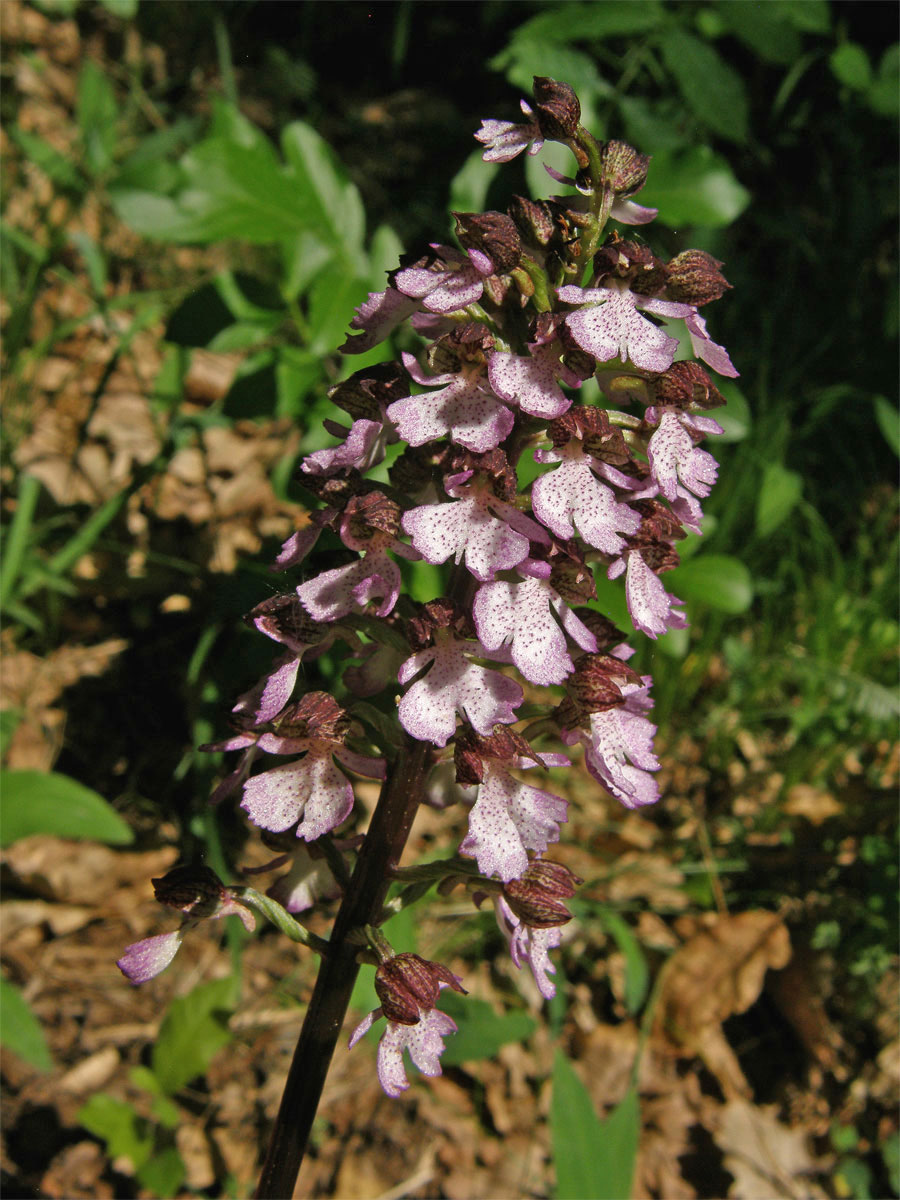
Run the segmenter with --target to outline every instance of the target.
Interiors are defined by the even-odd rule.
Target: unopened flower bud
[[[458,978],[444,966],[424,959],[417,954],[403,953],[386,960],[377,968],[375,976],[375,989],[386,1017],[389,1021],[403,1025],[413,1025],[419,1023],[421,1012],[434,1009],[442,985],[451,987],[455,991],[466,994]]]
[[[556,227],[553,211],[547,201],[535,201],[516,195],[512,199],[508,209],[510,216],[526,240],[541,246],[547,246],[553,237]]]
[[[581,107],[577,96],[570,85],[545,77],[534,76],[533,91],[536,102],[536,116],[543,135],[546,139],[561,141],[565,141],[576,136],[581,117]]]
[[[699,363],[687,361],[680,361],[675,363],[661,376],[654,383],[654,404],[685,409],[692,405],[707,409],[718,407],[726,403],[725,398],[714,385],[709,375]]]
[[[669,299],[699,307],[720,298],[731,286],[718,269],[724,264],[703,250],[687,249],[676,256],[668,264],[669,277],[667,282],[666,293]]]
[[[562,901],[573,896],[577,885],[583,881],[560,863],[540,859],[532,861],[521,877],[510,881],[503,886],[503,894],[510,908],[524,924],[536,929],[556,927],[567,923],[572,917]]]
[[[213,870],[203,865],[192,865],[173,868],[162,877],[151,879],[157,901],[180,912],[196,917],[213,916],[227,896],[225,886]]]
[[[467,249],[479,249],[490,258],[496,273],[505,273],[517,266],[521,257],[521,242],[516,224],[510,216],[496,211],[489,211],[482,214],[470,213],[452,213],[456,220],[456,234],[461,244]]]
[[[383,420],[383,411],[390,403],[403,397],[407,392],[407,377],[401,365],[396,362],[387,362],[373,365],[358,371],[329,390],[328,397],[354,419]]]
[[[605,144],[601,152],[602,183],[617,195],[630,195],[637,191],[644,185],[651,157],[641,154],[628,144],[617,140],[611,140]]]

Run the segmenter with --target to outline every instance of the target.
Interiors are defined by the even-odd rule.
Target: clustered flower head
[[[356,777],[385,780],[403,738],[428,745],[433,776],[422,794],[466,826],[444,881],[466,877],[476,903],[490,896],[516,968],[528,964],[542,996],[553,997],[551,951],[558,947],[577,879],[545,854],[560,840],[570,804],[527,773],[568,765],[578,746],[595,781],[628,809],[658,800],[650,678],[628,666],[632,649],[598,604],[595,578],[622,579],[633,629],[653,639],[686,624],[682,601],[666,589],[665,573],[679,564],[677,546],[687,531],[701,533],[702,505],[716,479],[717,463],[699,443],[722,429],[707,411],[725,402],[709,373],[737,375],[725,349],[712,340],[700,311],[729,289],[718,260],[690,248],[666,262],[643,239],[611,225],[646,226],[657,213],[635,202],[651,160],[621,141],[598,142],[580,123],[580,104],[569,85],[538,77],[522,123],[487,119],[476,134],[486,162],[505,162],[554,140],[569,147],[576,162],[572,178],[549,172],[575,192],[537,202],[516,196],[506,213],[455,213],[457,246],[435,242],[390,273],[387,286],[357,308],[343,352],[367,353],[405,324],[400,359],[357,370],[330,392],[351,424],[327,423],[338,444],[307,456],[299,480],[317,502],[306,524],[285,543],[274,569],[303,572],[300,582],[252,610],[249,623],[280,645],[272,670],[236,702],[232,737],[209,748],[241,751],[242,758],[215,796],[242,791],[241,806],[255,825],[297,848],[289,871],[269,891],[297,911],[341,888],[342,857],[331,837],[354,815]],[[436,1006],[441,988],[464,989],[446,966],[382,950],[376,980],[381,1007],[355,1031],[354,1044],[382,1013],[388,1022],[378,1055],[379,1078],[390,1096],[406,1088],[402,1051],[427,1075],[439,1074],[443,1037],[456,1027]],[[414,601],[403,586],[407,563],[444,565],[443,589],[426,602]],[[330,692],[308,689],[304,679],[317,658],[330,653],[348,663]],[[131,978],[148,977],[139,943],[119,963]],[[602,401],[584,403],[578,389],[593,376]]]

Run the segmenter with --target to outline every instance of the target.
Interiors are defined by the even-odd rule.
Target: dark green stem
[[[323,959],[294,1054],[256,1194],[258,1198],[277,1200],[292,1196],[333,1053],[339,1037],[358,970],[358,946],[348,939],[348,934],[378,920],[393,871],[398,865],[417,809],[422,799],[431,746],[408,737],[384,784],[348,889],[336,918],[327,956]]]

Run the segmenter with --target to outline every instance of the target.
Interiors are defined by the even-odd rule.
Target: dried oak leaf
[[[769,1197],[780,1200],[818,1200],[827,1196],[826,1191],[814,1183],[810,1176],[823,1173],[831,1166],[828,1161],[815,1161],[809,1150],[809,1131],[803,1128],[790,1128],[777,1119],[777,1106],[756,1106],[743,1099],[734,1098],[721,1108],[713,1138],[724,1153],[723,1166],[734,1178],[728,1197]]]
[[[711,925],[696,932],[668,961],[655,1028],[682,1052],[699,1055],[720,1084],[726,1097],[750,1096],[750,1087],[721,1027],[725,1019],[747,1010],[759,998],[767,970],[783,968],[791,959],[791,946],[787,929],[778,914],[762,911],[752,911],[730,916],[720,916]]]

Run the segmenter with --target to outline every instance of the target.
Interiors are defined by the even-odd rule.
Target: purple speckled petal
[[[298,837],[311,841],[329,832],[344,821],[353,807],[353,791],[349,782],[332,760],[332,743],[313,743],[308,753],[301,759],[263,772],[247,781],[241,806],[257,826],[276,832],[284,831],[303,817],[297,831]]]
[[[376,615],[385,616],[391,612],[399,594],[401,579],[399,569],[383,550],[373,550],[357,561],[321,574],[297,588],[297,593],[305,608],[315,620],[336,621],[358,608],[363,608],[376,597],[382,600],[376,611]]]
[[[452,441],[476,453],[483,453],[496,447],[510,432],[514,423],[514,416],[510,409],[482,386],[479,380],[457,376],[452,383],[435,392],[400,399],[389,406],[387,416],[396,426],[400,437],[414,447],[449,436]]]
[[[420,1010],[420,1021],[414,1025],[402,1025],[389,1022],[380,1042],[377,1057],[377,1068],[379,1080],[383,1089],[388,1096],[396,1098],[409,1087],[403,1063],[403,1050],[407,1049],[413,1062],[425,1076],[434,1077],[441,1074],[440,1056],[444,1049],[443,1038],[457,1030],[455,1022],[445,1014],[436,1009]]]
[[[620,293],[609,289],[606,301],[602,305],[580,309],[565,316],[566,323],[579,346],[601,362],[606,362],[618,356],[623,362],[629,360],[639,368],[655,372],[665,372],[671,365],[679,342],[640,314],[636,306],[635,297],[629,292]],[[559,290],[559,294],[574,292],[573,285]]]
[[[519,684],[497,672],[472,664],[464,653],[478,653],[478,643],[453,641],[422,651],[408,659],[401,669],[400,682],[404,683],[431,660],[433,665],[425,676],[412,685],[400,701],[398,713],[401,723],[413,737],[443,747],[455,732],[457,711],[464,714],[479,733],[488,737],[496,723],[509,724],[517,720],[514,709],[522,702],[523,693]]]
[[[546,686],[562,683],[574,668],[567,647],[565,633],[554,618],[551,606],[561,599],[549,584],[539,578],[527,578],[518,583],[501,581],[486,584],[478,590],[473,606],[473,616],[480,640],[487,650],[495,651],[506,641],[511,642],[511,658],[516,667],[529,682]]]
[[[658,209],[639,205],[635,201],[619,197],[614,200],[610,213],[611,217],[622,224],[631,225],[642,225],[650,222],[658,215]]]
[[[499,351],[492,354],[488,363],[489,380],[495,393],[509,403],[518,405],[524,412],[537,417],[552,419],[562,415],[571,405],[571,400],[564,395],[556,379],[563,371],[558,351],[552,344],[534,348],[530,356],[520,356]]]
[[[494,901],[499,928],[508,941],[512,960],[519,970],[527,961],[540,992],[545,999],[552,999],[555,995],[555,986],[547,977],[548,973],[555,974],[555,969],[549,958],[549,950],[558,947],[561,941],[561,932],[558,926],[545,929],[533,929],[521,923],[502,896],[497,896]]]
[[[611,489],[597,481],[585,456],[576,446],[558,467],[535,480],[532,491],[532,504],[534,515],[559,538],[568,539],[575,536],[574,525],[587,543],[608,554],[620,554],[624,544],[618,533],[633,534],[639,529],[640,517],[625,504],[617,502]]]
[[[380,422],[363,419],[354,421],[344,442],[337,446],[316,451],[305,458],[300,466],[303,472],[317,476],[330,476],[345,468],[356,468],[364,472],[384,458],[383,426]]]
[[[340,350],[344,354],[364,353],[382,341],[394,328],[405,320],[420,307],[419,302],[403,294],[395,288],[390,287],[381,293],[370,293],[367,300],[356,309],[356,314],[350,323],[351,330],[358,330],[363,332],[348,335]]]
[[[685,323],[689,332],[692,348],[695,355],[714,369],[719,374],[728,377],[738,377],[739,373],[733,365],[725,348],[711,340],[707,332],[705,319],[694,311],[693,314],[685,319]]]
[[[659,795],[658,786],[651,773],[659,769],[659,762],[653,751],[653,737],[657,729],[644,714],[651,705],[648,676],[644,685],[630,684],[623,688],[627,700],[623,706],[590,715],[590,735],[581,730],[564,733],[564,740],[571,744],[580,740],[585,746],[585,761],[589,771],[612,795],[629,809],[657,802]]]
[[[477,800],[470,812],[468,832],[460,847],[460,853],[475,858],[480,873],[486,876],[496,875],[505,882],[522,876],[528,865],[527,849],[543,854],[549,844],[559,841],[559,823],[566,820],[567,802],[559,797],[517,780],[498,764],[488,760],[485,764],[483,781],[479,787]]]
[[[116,965],[134,985],[141,984],[158,975],[172,962],[181,944],[183,937],[183,928],[169,933],[153,936],[128,946]]]
[[[487,511],[487,498],[474,496],[448,504],[425,505],[412,509],[403,516],[402,527],[411,538],[414,546],[428,562],[435,564],[443,563],[452,555],[457,563],[465,556],[466,566],[481,581],[492,579],[497,571],[511,569],[530,552],[528,539],[510,528],[505,522],[494,517]]]
[[[667,592],[659,577],[648,567],[639,551],[629,551],[626,576],[626,599],[634,627],[653,639],[670,629],[685,628],[688,623],[683,612],[676,611],[673,606],[683,604],[681,600]]]
[[[668,501],[675,501],[678,495],[678,483],[698,497],[706,497],[717,476],[718,465],[712,455],[694,446],[692,438],[677,414],[673,412],[664,412],[660,418],[659,425],[648,443],[648,456],[652,472],[662,494]]]
[[[527,148],[529,155],[535,155],[544,144],[539,127],[528,104],[523,99],[520,103],[523,112],[529,120],[524,124],[494,119],[484,119],[479,130],[474,134],[475,138],[487,147],[482,156],[484,162],[504,163],[510,161]]]
[[[301,844],[292,854],[290,870],[269,887],[266,894],[280,903],[291,913],[304,912],[311,908],[321,899],[332,899],[341,894],[341,889],[324,858],[313,859],[306,847]]]

